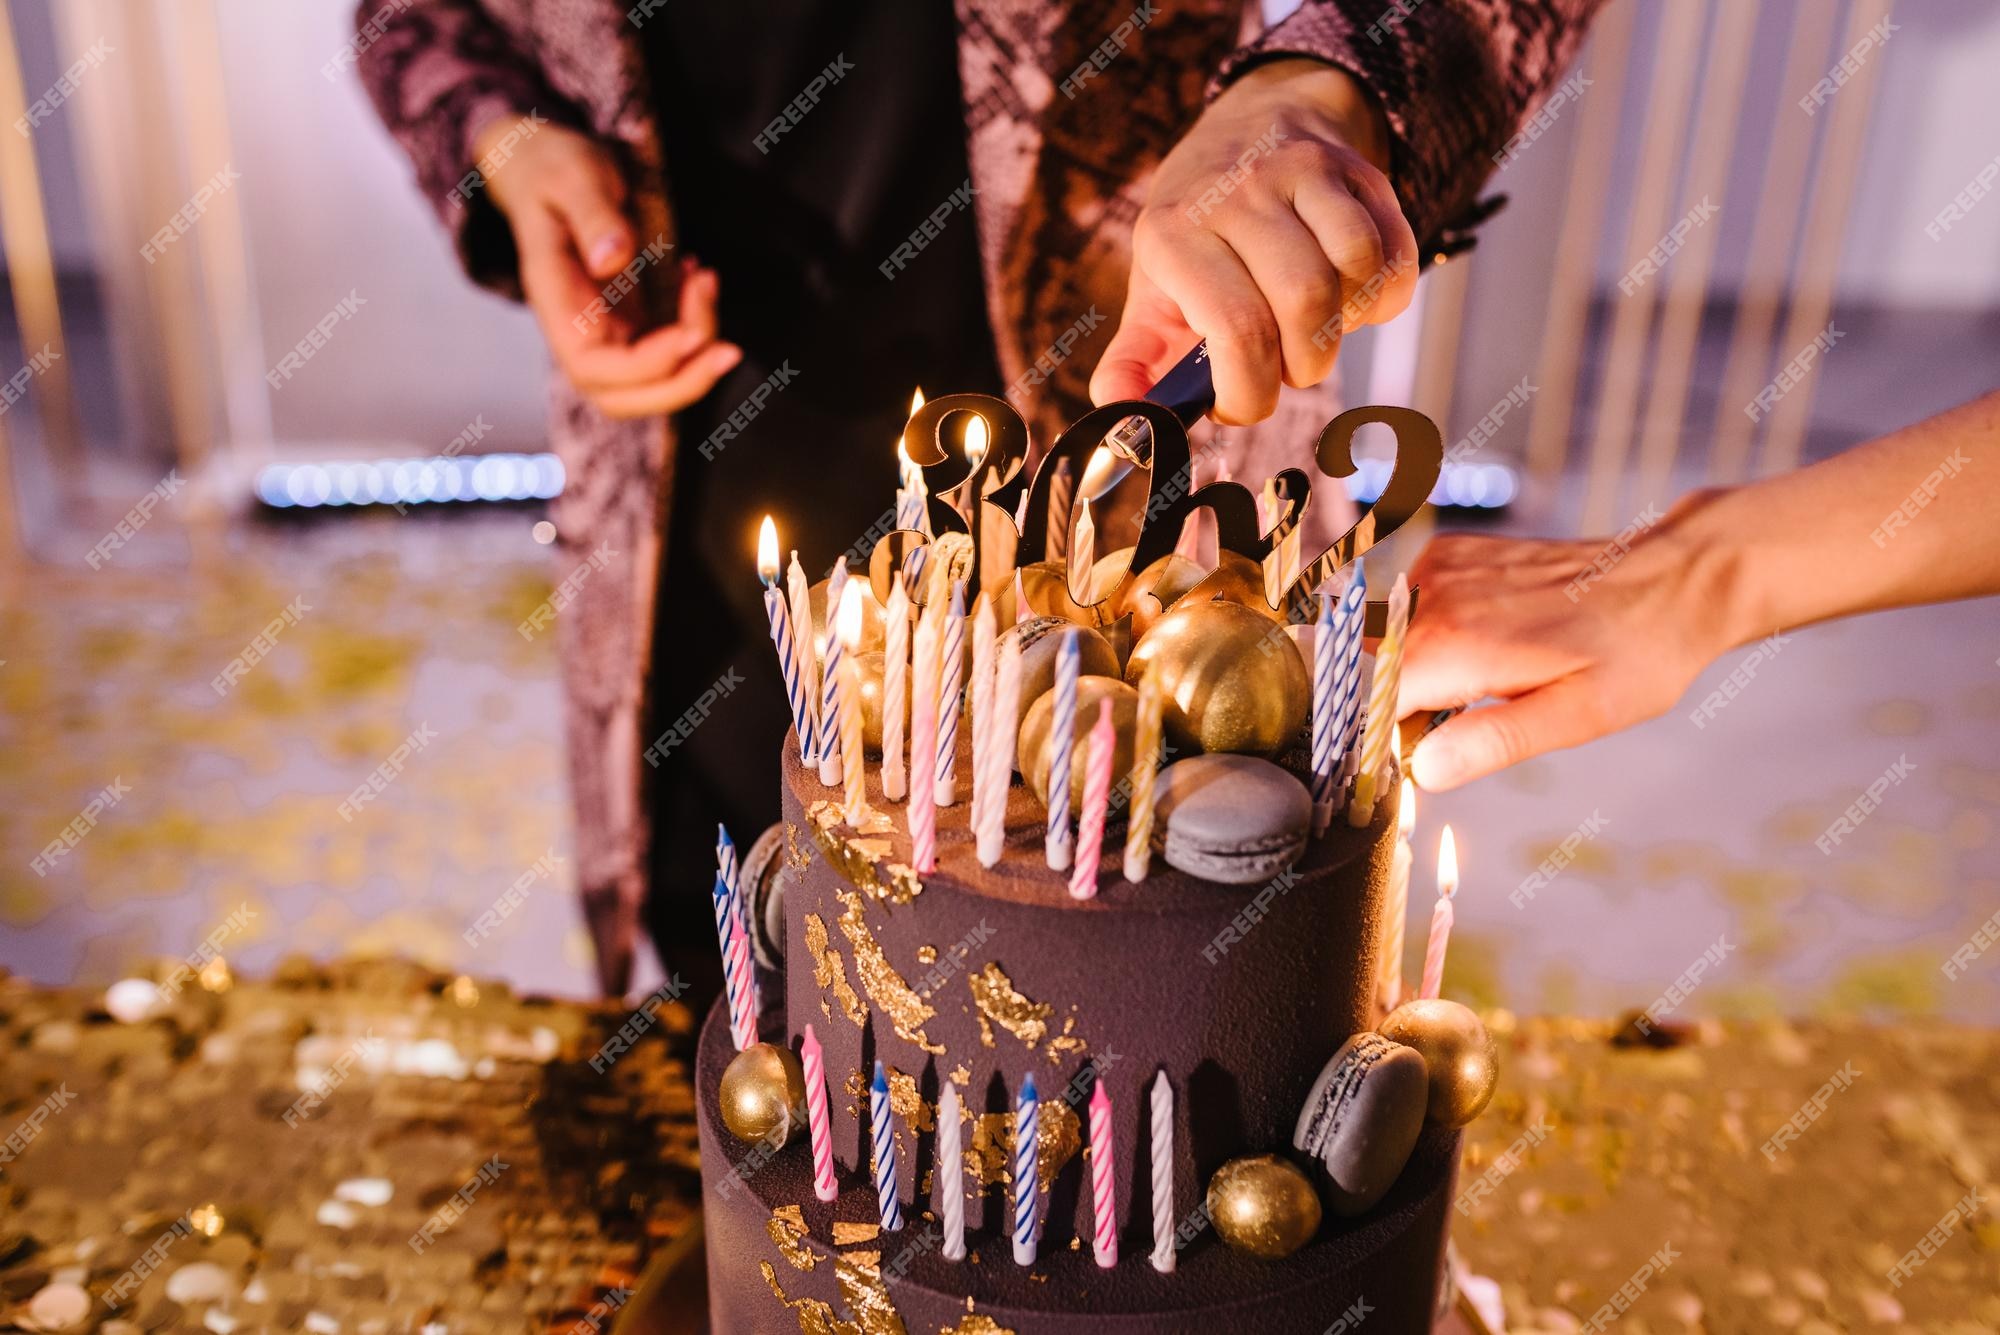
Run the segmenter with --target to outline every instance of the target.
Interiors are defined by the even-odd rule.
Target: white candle
[[[883,751],[882,770],[884,794],[889,801],[902,801],[906,793],[903,746],[908,696],[907,684],[910,634],[909,602],[901,573],[891,571],[892,587],[886,610],[885,662],[883,696]]]
[[[1438,867],[1438,898],[1434,911],[1427,948],[1420,993],[1423,999],[1436,999],[1440,994],[1443,968],[1454,917],[1452,901],[1458,889],[1459,875],[1454,836],[1450,826],[1446,825],[1441,836]]]
[[[859,580],[848,582],[844,587],[838,610],[836,631],[842,651],[839,663],[841,765],[844,785],[845,814],[848,824],[860,830],[870,812],[866,795],[861,717],[859,649],[862,631],[862,586]]]
[[[985,810],[993,799],[993,779],[990,759],[994,744],[994,719],[997,624],[990,597],[982,592],[975,602],[971,692],[973,757],[971,774],[973,793],[970,822],[976,836],[983,828]]]
[[[960,1100],[954,1083],[946,1077],[938,1106],[937,1159],[934,1170],[934,1189],[943,1231],[942,1255],[948,1260],[961,1262],[966,1256],[964,1212],[963,1166]]]
[[[1006,813],[1014,767],[1014,754],[1017,747],[1021,669],[1021,649],[1019,637],[1012,637],[1000,652],[995,678],[994,707],[991,728],[992,741],[986,763],[990,770],[988,785],[989,801],[981,814],[977,835],[977,856],[984,867],[996,866],[1004,850]]]
[[[1384,1015],[1400,1004],[1402,987],[1409,885],[1414,862],[1412,841],[1415,825],[1415,792],[1413,784],[1406,778],[1402,781],[1398,840],[1393,852],[1379,943],[1381,967],[1377,1001]]]
[[[1150,1093],[1151,1128],[1150,1153],[1152,1212],[1154,1243],[1151,1264],[1159,1273],[1172,1273],[1176,1265],[1173,1166],[1173,1095],[1165,1071],[1157,1074]]]

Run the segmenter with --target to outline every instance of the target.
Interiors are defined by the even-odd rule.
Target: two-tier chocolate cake
[[[1400,901],[1392,690],[1408,599],[1399,591],[1368,692],[1359,580],[1317,562],[1318,627],[1299,637],[1252,581],[1172,577],[1171,556],[1081,602],[1054,562],[965,604],[977,553],[935,498],[910,529],[930,532],[928,570],[907,544],[884,544],[890,560],[818,598],[772,588],[773,633],[800,729],[783,756],[783,820],[741,862],[725,848],[716,911],[731,987],[702,1032],[697,1075],[713,1329],[732,1335],[1261,1331],[1320,1335],[1344,1319],[1386,1334],[1429,1331],[1440,1300],[1458,1132],[1491,1091],[1491,1052],[1472,1017],[1404,1007],[1377,1033],[1386,904]],[[934,411],[905,436],[921,465],[943,416]],[[1270,569],[1282,542],[1239,554]]]

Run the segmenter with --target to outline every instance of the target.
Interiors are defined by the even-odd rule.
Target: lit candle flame
[[[862,584],[859,579],[848,581],[843,590],[836,618],[836,630],[844,650],[849,654],[858,653],[861,642],[863,625]]]
[[[1438,893],[1441,898],[1451,898],[1455,895],[1459,886],[1459,870],[1454,835],[1448,823],[1444,828],[1440,840],[1438,864]]]
[[[914,390],[911,402],[909,415],[913,417],[924,407],[926,400],[920,386]]]
[[[975,469],[980,464],[988,448],[989,442],[988,427],[983,417],[975,415],[967,426],[964,437],[964,447],[968,461]]]
[[[1092,453],[1087,461],[1077,493],[1087,499],[1100,499],[1115,483],[1114,473],[1119,461],[1110,449],[1100,444]]]
[[[767,514],[763,519],[760,527],[757,552],[757,568],[760,580],[767,587],[773,586],[779,570],[779,546],[773,518]]]
[[[1416,820],[1416,803],[1415,790],[1411,780],[1406,777],[1402,780],[1399,814],[1399,836],[1402,841],[1409,842],[1413,836]]]

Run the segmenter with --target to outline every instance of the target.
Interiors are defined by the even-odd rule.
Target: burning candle
[[[859,651],[863,620],[862,583],[854,580],[844,586],[837,613],[836,635],[842,651],[839,656],[840,736],[846,821],[857,830],[861,829],[870,812],[866,794],[860,680]]]
[[[932,536],[928,508],[928,494],[922,469],[911,461],[899,438],[898,445],[899,464],[903,467],[904,488],[898,499],[899,515],[906,506],[912,522],[904,523],[899,519],[898,527],[910,529]],[[912,597],[922,589],[922,580],[928,554],[928,547],[918,546],[906,553],[903,566],[904,576],[909,580]],[[926,400],[919,386],[913,393],[909,413],[912,418],[923,408]]]
[[[829,1110],[822,1048],[810,1023],[805,1028],[801,1052],[802,1067],[806,1087],[807,1115],[814,1174],[815,1197],[824,1202],[832,1202],[838,1197],[831,1143]]]
[[[809,599],[809,585],[795,551],[792,551],[786,576],[789,613],[800,654],[802,673],[801,686],[808,726],[801,734],[802,763],[816,766],[818,758],[818,657],[814,642]]]
[[[1066,629],[1058,654],[1055,688],[1054,714],[1051,725],[1049,774],[1047,781],[1047,818],[1045,842],[1046,864],[1054,870],[1068,870],[1073,855],[1069,797],[1080,658],[1077,630]]]
[[[1382,779],[1396,727],[1401,664],[1409,611],[1409,591],[1406,577],[1399,574],[1389,600],[1388,623],[1377,652],[1353,802],[1349,810],[1349,825],[1366,826],[1372,818],[1377,788]]]
[[[962,580],[953,584],[950,604],[945,616],[940,651],[938,698],[938,715],[934,793],[937,806],[950,806],[956,803],[955,758],[959,719],[962,709],[962,686],[966,611],[964,599],[965,586]]]
[[[974,615],[972,674],[970,689],[972,716],[972,802],[970,822],[975,835],[983,828],[985,811],[992,801],[992,780],[990,754],[994,746],[994,701],[996,662],[997,625],[990,598],[982,592],[975,601]]]
[[[1069,888],[1071,896],[1079,899],[1094,898],[1098,889],[1098,870],[1101,859],[1103,831],[1107,820],[1116,739],[1110,698],[1100,700],[1099,715],[1087,739],[1084,792],[1076,855]]]
[[[725,975],[725,992],[733,1040],[739,1052],[758,1043],[759,999],[751,961],[733,844],[724,830],[719,830],[716,876],[713,893],[713,906]]]
[[[1012,1243],[1013,1257],[1017,1265],[1032,1266],[1036,1261],[1038,1246],[1038,1186],[1039,1097],[1034,1077],[1031,1071],[1026,1075],[1017,1098],[1012,1163],[1013,1215]]]
[[[1382,961],[1382,971],[1378,989],[1378,1002],[1383,1014],[1395,1009],[1401,999],[1408,893],[1413,865],[1412,838],[1415,826],[1415,789],[1406,777],[1401,784],[1398,841],[1393,851],[1378,953]]]
[[[757,566],[772,640],[776,651],[803,760],[812,754],[812,722],[803,660],[785,597],[776,586],[779,569],[777,534],[772,518],[766,514],[760,527]]]
[[[877,1193],[881,1228],[887,1232],[899,1231],[904,1224],[898,1195],[896,1143],[894,1139],[888,1088],[883,1064],[878,1060],[875,1064],[870,1100],[874,1179]]]
[[[1150,667],[1140,681],[1132,771],[1130,775],[1131,800],[1123,862],[1124,875],[1127,881],[1136,883],[1145,879],[1149,873],[1157,780],[1162,742],[1162,724],[1164,693],[1157,670]]]
[[[1454,919],[1453,901],[1459,885],[1459,873],[1454,838],[1451,828],[1447,823],[1441,836],[1437,872],[1438,896],[1431,924],[1419,996],[1425,1000],[1439,997],[1448,942]]]
[[[891,594],[886,607],[886,632],[883,698],[883,746],[882,779],[885,798],[891,801],[902,801],[906,794],[903,745],[908,706],[908,669],[910,630],[909,601],[901,573],[891,571]]]
[[[937,725],[937,618],[926,614],[919,618],[915,634],[911,684],[912,717],[911,728],[911,799],[907,804],[907,823],[912,845],[912,866],[921,875],[935,870],[936,809],[933,799]]]
[[[1157,1074],[1150,1093],[1151,1132],[1149,1148],[1153,1236],[1152,1265],[1159,1273],[1172,1273],[1176,1264],[1173,1163],[1173,1094],[1164,1070]]]
[[[1101,1268],[1114,1268],[1118,1258],[1113,1120],[1111,1104],[1105,1083],[1098,1080],[1089,1107],[1093,1213],[1093,1233],[1095,1262]]]
[[[966,1257],[964,1211],[962,1135],[960,1101],[955,1084],[946,1077],[938,1103],[937,1161],[934,1170],[934,1189],[943,1236],[941,1252],[946,1260],[961,1261]]]
[[[985,765],[988,771],[988,802],[980,815],[976,849],[982,866],[996,866],[1004,850],[1006,812],[1012,780],[1014,753],[1017,744],[1021,669],[1021,649],[1018,637],[1009,639],[1000,653],[995,678],[992,739]]]
[[[848,578],[844,555],[835,565],[829,577],[825,598],[826,633],[822,655],[822,680],[820,722],[820,775],[822,783],[830,787],[839,785],[843,779],[842,749],[845,733],[842,723],[840,701],[840,663],[844,648],[836,631],[837,612],[841,604]]]

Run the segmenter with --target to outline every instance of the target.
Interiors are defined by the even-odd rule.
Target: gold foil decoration
[[[1014,1113],[1004,1112],[969,1117],[973,1128],[968,1147],[964,1153],[967,1170],[985,1187],[1010,1181],[1009,1164],[1012,1156]],[[1045,1194],[1058,1174],[1081,1149],[1080,1121],[1074,1109],[1064,1100],[1054,1099],[1042,1103],[1038,1131],[1038,1186]]]
[[[967,975],[970,989],[980,1017],[982,1044],[993,1048],[992,1025],[996,1023],[1030,1048],[1039,1044],[1045,1035],[1053,1009],[1048,1003],[1034,1003],[1015,989],[1010,979],[997,963],[988,963],[982,969]]]
[[[858,1335],[907,1335],[906,1326],[897,1312],[880,1272],[880,1253],[875,1251],[852,1251],[836,1257],[836,1276],[843,1298],[855,1319],[854,1328]]]
[[[787,822],[785,826],[785,859],[793,869],[802,870],[810,866],[812,858],[811,844],[804,839],[795,825]]]
[[[937,948],[933,945],[923,945],[918,948],[917,954],[918,962],[927,965],[935,963],[938,957]]]
[[[848,980],[843,959],[837,950],[830,947],[828,930],[822,918],[817,913],[808,913],[805,917],[807,951],[812,959],[816,985],[824,992],[830,989],[848,1018],[859,1027],[866,1028],[867,1008]],[[827,1003],[822,996],[822,1010],[831,1016]]]
[[[809,1233],[800,1207],[797,1203],[776,1207],[767,1223],[767,1231],[783,1259],[797,1271],[812,1271],[815,1267],[819,1257],[804,1243]]]
[[[1087,1045],[1083,1039],[1074,1035],[1075,1016],[1065,1017],[1062,1033],[1051,1038],[1047,1046],[1047,1054],[1050,1063],[1060,1065],[1064,1055],[1080,1055],[1087,1051]]]
[[[863,900],[859,894],[844,888],[836,892],[844,907],[838,924],[851,943],[859,978],[871,1001],[890,1019],[898,1035],[934,1055],[943,1055],[946,1049],[928,1039],[923,1027],[936,1013],[889,962],[865,921]]]
[[[854,1324],[838,1320],[830,1304],[812,1298],[789,1299],[779,1282],[775,1269],[769,1261],[759,1261],[759,1267],[767,1285],[778,1300],[796,1313],[800,1335],[858,1335],[858,1328]]]
[[[880,1236],[880,1224],[873,1222],[853,1222],[836,1220],[831,1227],[835,1247],[846,1247],[875,1240]]]
[[[1000,1326],[994,1319],[983,1314],[968,1314],[953,1326],[942,1329],[938,1335],[1017,1335],[1013,1329]]]
[[[848,882],[878,901],[893,905],[904,905],[913,901],[923,890],[922,882],[906,863],[883,863],[891,847],[886,840],[846,839],[838,832],[845,819],[840,805],[819,799],[808,808],[814,841],[828,861]]]
[[[950,1078],[952,1082],[962,1088],[969,1087],[970,1071],[968,1066],[962,1063],[950,1071]]]

